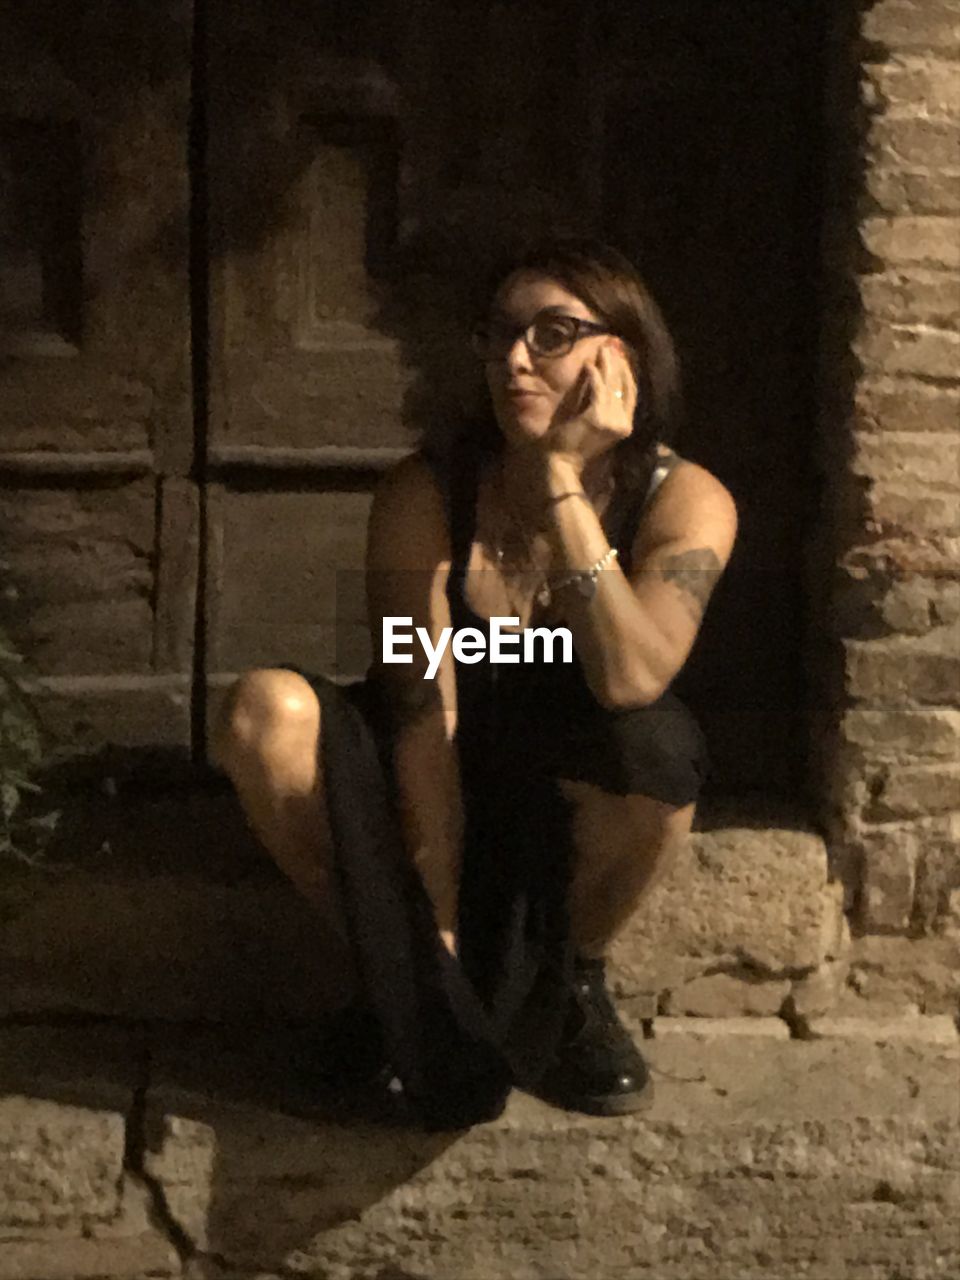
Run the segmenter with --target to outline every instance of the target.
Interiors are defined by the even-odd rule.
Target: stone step
[[[932,1280],[960,1274],[955,1212],[960,1192],[957,1028],[944,1017],[918,1019],[881,1043],[856,1033],[809,1042],[788,1039],[780,1020],[754,1018],[740,1025],[703,1019],[657,1019],[645,1049],[654,1070],[655,1095],[649,1111],[607,1121],[561,1112],[516,1092],[500,1120],[461,1133],[427,1134],[344,1117],[291,1081],[292,1044],[281,1029],[254,1041],[223,1029],[12,1027],[0,1028],[0,1280],[83,1280],[185,1275],[200,1280],[301,1275],[331,1280],[788,1280]]]
[[[231,793],[196,792],[133,802],[105,800],[69,824],[62,855],[68,863],[51,872],[6,870],[0,873],[0,1015],[69,1010],[135,1018],[242,1020],[253,1017],[310,1017],[350,998],[350,979],[313,913],[260,851]],[[776,1014],[792,991],[842,958],[847,940],[839,885],[828,883],[826,846],[818,834],[781,814],[727,806],[704,814],[687,847],[629,925],[613,952],[614,988],[637,1017],[662,1012],[724,1016]]]

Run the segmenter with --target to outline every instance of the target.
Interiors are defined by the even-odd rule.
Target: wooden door
[[[792,790],[803,782],[802,531],[811,514],[817,198],[813,159],[817,6],[658,4],[495,3],[485,0],[174,0],[100,5],[85,15],[64,0],[46,0],[2,21],[0,51],[0,523],[3,615],[33,662],[50,722],[81,745],[169,746],[201,759],[220,693],[242,669],[284,661],[347,678],[361,673],[368,657],[359,572],[370,493],[378,475],[429,430],[447,431],[477,405],[482,389],[464,340],[487,265],[507,239],[549,230],[595,232],[618,241],[644,270],[680,343],[692,413],[677,446],[729,484],[743,515],[741,542],[689,667],[677,683],[715,744],[717,791]]]
[[[33,6],[5,7],[0,24],[0,588],[4,621],[32,666],[36,697],[49,724],[63,741],[91,751],[107,741],[138,749],[189,745],[199,502],[193,467],[188,254],[190,190],[188,160],[192,19],[190,0],[87,6],[42,1]]]

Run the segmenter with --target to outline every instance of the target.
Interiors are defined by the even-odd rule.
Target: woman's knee
[[[238,755],[261,755],[283,750],[288,744],[298,749],[306,742],[315,745],[319,731],[320,709],[316,695],[305,678],[293,671],[269,668],[252,670],[245,673],[230,687],[215,730],[213,748],[214,762],[227,770]]]

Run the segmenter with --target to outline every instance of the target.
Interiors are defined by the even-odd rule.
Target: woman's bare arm
[[[694,643],[709,599],[730,557],[737,531],[737,513],[732,497],[720,481],[696,464],[686,463],[667,479],[636,535],[631,554],[633,568],[628,578],[615,562],[599,575],[595,596],[588,602],[571,587],[557,594],[564,622],[569,626],[590,687],[602,704],[617,708],[648,705],[663,693],[686,661]],[[590,502],[571,498],[548,507],[551,537],[559,569],[583,569],[607,554],[610,543]],[[549,459],[548,496],[578,489],[578,474]]]
[[[450,566],[450,541],[442,498],[426,462],[416,456],[404,460],[383,479],[374,497],[368,529],[366,569],[368,608],[376,674],[383,680],[393,727],[393,761],[400,805],[403,840],[433,904],[438,927],[449,949],[454,948],[463,821],[458,757],[455,739],[457,723],[456,687],[452,656],[448,646],[433,680],[425,679],[428,662],[422,645],[416,640],[405,650],[413,660],[408,664],[383,664],[382,621],[390,616],[412,619],[401,629],[409,633],[419,626],[427,630],[434,646],[443,627],[451,625],[445,589]]]

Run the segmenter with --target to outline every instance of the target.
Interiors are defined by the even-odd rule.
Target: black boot
[[[652,1100],[653,1089],[647,1065],[617,1014],[606,987],[604,961],[577,958],[574,963],[574,983],[566,1026],[557,1052],[537,1084],[530,1091],[540,1098],[564,1109],[602,1116],[622,1115],[646,1108]]]

